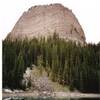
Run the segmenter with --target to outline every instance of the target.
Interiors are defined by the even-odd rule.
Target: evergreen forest
[[[42,38],[38,39],[34,38],[30,40],[27,39],[27,38],[23,40],[17,40],[17,39],[13,41],[8,39],[5,39],[3,42],[3,52],[2,57],[3,63],[3,88],[19,89],[23,89],[23,87],[21,83],[22,77],[23,79],[23,74],[25,71],[27,67],[30,67],[31,69],[32,64],[36,65],[37,67],[41,65],[46,71],[48,73],[48,77],[50,77],[52,81],[57,82],[65,86],[69,86],[70,90],[72,90],[76,89],[82,92],[91,92],[100,93],[100,43],[96,44],[87,44],[81,45],[83,44],[77,43],[77,44],[71,41],[66,41],[60,38],[55,33],[54,35],[47,38],[48,39]]]

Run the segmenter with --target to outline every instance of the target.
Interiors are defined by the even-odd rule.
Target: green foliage
[[[22,78],[23,74],[27,67],[31,66],[33,64],[37,65],[37,66],[40,70],[41,68],[40,73],[42,73],[42,68],[43,68],[47,71],[48,75],[52,80],[57,82],[65,86],[67,86],[69,85],[71,90],[73,90],[75,88],[83,92],[100,92],[100,43],[96,44],[98,45],[93,44],[89,44],[82,46],[79,44],[76,45],[76,43],[72,42],[71,41],[67,42],[64,40],[59,38],[55,33],[53,37],[48,37],[46,41],[45,38],[38,39],[34,38],[33,39],[29,41],[26,39],[22,41],[17,41],[19,40],[14,41],[6,40],[3,41],[3,87],[18,88],[22,88],[21,83],[20,85]]]

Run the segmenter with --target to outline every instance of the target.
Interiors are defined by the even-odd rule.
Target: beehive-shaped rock
[[[82,42],[85,42],[85,36],[81,26],[75,16],[72,12],[72,11],[60,4],[51,4],[49,5],[42,5],[34,6],[30,8],[29,9],[28,11],[23,13],[23,14],[17,22],[12,30],[8,36],[8,38],[13,39],[24,39],[26,36],[28,39],[32,39],[34,37],[38,38],[42,36],[42,37],[46,37],[47,38],[49,36],[54,34],[55,31],[57,35],[58,34],[60,38],[64,38],[66,40],[70,40]]]

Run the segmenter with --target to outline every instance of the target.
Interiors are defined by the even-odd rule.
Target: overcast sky
[[[9,33],[12,29],[17,21],[24,11],[25,11],[32,6],[40,4],[44,4],[57,3],[62,3],[62,4],[70,9],[72,9],[73,13],[75,14],[79,21],[85,33],[87,43],[88,42],[96,43],[100,42],[100,0],[0,0],[0,39],[4,39],[6,37],[7,33]]]

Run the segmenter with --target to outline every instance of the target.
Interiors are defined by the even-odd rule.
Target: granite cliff
[[[67,8],[60,4],[51,4],[49,5],[42,5],[34,6],[28,9],[28,11],[24,12],[17,22],[12,30],[7,37],[8,38],[12,40],[17,39],[25,39],[27,37],[28,39],[32,39],[33,37],[40,38],[38,37],[43,37],[48,38],[46,37],[51,36],[55,33],[54,32],[60,36],[58,37],[65,39],[65,40],[69,40],[78,41],[84,43],[85,41],[85,36],[82,28],[77,19],[70,9]]]

